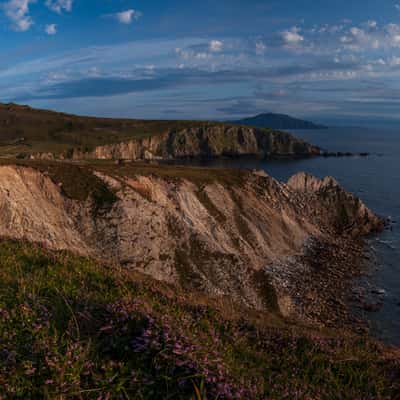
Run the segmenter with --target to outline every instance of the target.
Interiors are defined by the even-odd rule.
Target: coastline
[[[366,270],[368,262],[365,239],[349,237],[333,237],[328,240],[311,239],[305,249],[304,253],[287,261],[287,268],[282,269],[280,264],[273,266],[270,275],[285,294],[289,294],[294,301],[298,314],[304,316],[304,321],[316,326],[339,329],[344,328],[360,334],[369,334],[368,323],[353,311],[355,280],[359,278]],[[358,307],[362,306],[361,299],[358,299]]]

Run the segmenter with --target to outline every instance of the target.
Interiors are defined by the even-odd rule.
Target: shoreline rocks
[[[325,158],[334,158],[353,157],[367,157],[371,156],[371,153],[365,152],[353,153],[355,152],[334,152],[322,151],[320,155]]]

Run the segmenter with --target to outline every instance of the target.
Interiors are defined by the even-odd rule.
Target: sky
[[[158,119],[237,119],[266,112],[285,113],[323,123],[339,125],[400,125],[400,0],[201,0],[0,0],[0,101],[22,103],[37,107],[85,115]]]

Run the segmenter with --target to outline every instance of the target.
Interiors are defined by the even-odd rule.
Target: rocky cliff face
[[[339,233],[348,233],[354,236],[365,235],[375,230],[379,230],[383,228],[383,222],[355,196],[345,191],[333,177],[327,177],[322,180],[305,173],[299,173],[291,178],[288,182],[289,187],[298,193],[304,195],[306,202],[312,202],[318,201],[318,206],[313,206],[314,218],[321,220],[322,223],[331,227]]]
[[[208,157],[253,155],[262,157],[287,156],[291,157],[316,155],[320,154],[320,149],[305,142],[287,133],[269,131],[260,129],[220,124],[206,124],[198,127],[172,131],[147,138],[136,139],[116,144],[111,144],[97,147],[92,151],[84,151],[76,149],[68,154],[64,154],[64,158],[72,158],[76,160],[87,159],[114,159],[137,160],[162,159],[174,159],[192,157]]]
[[[249,172],[240,185],[232,186],[218,181],[201,184],[185,179],[170,179],[153,175],[132,174],[123,177],[114,173],[94,172],[116,192],[117,198],[114,204],[99,209],[90,198],[84,202],[65,197],[61,186],[44,173],[35,169],[18,166],[1,166],[0,171],[0,236],[25,240],[43,244],[52,249],[67,249],[83,255],[88,255],[136,269],[161,280],[200,290],[214,296],[230,296],[236,301],[255,308],[278,307],[286,314],[295,312],[283,284],[272,276],[278,265],[281,270],[290,267],[283,261],[302,253],[312,237],[327,241],[332,235],[331,224],[333,220],[347,228],[348,220],[341,221],[335,212],[343,204],[353,225],[353,234],[366,233],[380,226],[380,221],[361,202],[346,194],[337,184],[330,180],[321,181],[304,175],[296,176],[286,186],[263,174]]]

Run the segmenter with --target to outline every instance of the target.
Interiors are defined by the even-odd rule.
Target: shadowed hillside
[[[12,104],[2,104],[0,108],[0,157],[37,158],[54,159],[58,158],[69,159],[101,158],[106,159],[149,159],[158,158],[169,159],[187,157],[207,157],[248,155],[267,156],[308,156],[321,153],[319,149],[287,133],[268,130],[240,127],[230,124],[201,121],[160,121],[98,118],[77,116],[42,110],[36,110],[29,107]]]
[[[312,122],[292,117],[288,115],[282,114],[268,113],[260,114],[256,116],[242,119],[234,122],[235,123],[243,125],[252,126],[260,128],[283,129],[326,129],[327,127],[322,125],[316,124]]]
[[[34,109],[28,106],[13,104],[0,104],[0,149],[1,153],[21,151],[32,152],[39,151],[60,152],[73,147],[93,148],[99,145],[121,142],[128,139],[152,136],[173,129],[182,129],[196,125],[196,122],[184,121],[154,121],[85,117],[72,115],[50,111]]]

